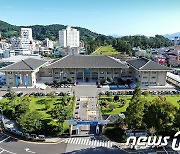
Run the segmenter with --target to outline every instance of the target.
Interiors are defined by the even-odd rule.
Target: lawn
[[[119,52],[114,49],[111,45],[107,46],[102,46],[97,49],[97,50],[92,53],[93,54],[98,55],[99,54],[108,55],[119,54]]]
[[[104,114],[119,114],[126,111],[127,106],[128,107],[130,100],[132,96],[128,95],[126,96],[120,96],[120,100],[121,99],[125,100],[125,104],[121,107],[117,107],[117,103],[119,102],[109,101],[107,99],[107,105],[114,104],[115,104],[115,108],[111,111],[103,106],[101,106],[101,112],[104,112]],[[178,107],[180,105],[176,102],[180,100],[180,96],[174,95],[165,95],[162,97],[166,97],[167,101],[168,101],[174,105],[174,106]],[[155,95],[154,97],[154,95],[150,95],[147,97],[141,96],[145,99],[149,101],[151,101],[159,96]],[[99,99],[99,101],[103,99],[112,98],[113,100],[113,97],[101,96]]]
[[[67,96],[58,96],[52,97],[48,96],[40,97],[41,96],[37,97],[31,96],[27,98],[29,98],[29,110],[31,111],[35,111],[35,110],[39,112],[42,116],[42,120],[47,120],[51,122],[48,122],[55,126],[57,125],[55,119],[53,119],[49,111],[51,111],[57,103],[58,104],[63,104],[63,106],[66,106],[70,112],[70,115],[74,116],[73,115],[74,102],[73,97]],[[0,106],[5,110],[10,102],[11,101],[6,98],[2,98],[4,99],[0,100]],[[15,105],[17,102],[17,104],[21,103],[20,104],[28,100],[25,100],[26,96],[24,97],[16,97],[14,101]],[[63,126],[64,128],[64,132],[68,130],[69,126],[64,122]]]

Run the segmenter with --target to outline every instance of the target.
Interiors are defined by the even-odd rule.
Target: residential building
[[[72,28],[69,26],[66,27],[68,28],[60,30],[59,33],[59,43],[60,47],[79,47],[79,43],[80,45],[79,41],[80,37],[79,36],[79,31],[76,29]]]
[[[168,63],[171,67],[176,67],[180,66],[180,50],[171,50],[173,51],[169,52],[165,55],[167,59]]]
[[[128,61],[127,62],[129,65],[129,71],[132,77],[135,78],[136,81],[139,81],[142,86],[162,86],[166,85],[166,76],[167,72],[171,71],[171,69],[165,66],[159,64],[151,60],[144,58],[139,58],[141,59],[137,59]]]

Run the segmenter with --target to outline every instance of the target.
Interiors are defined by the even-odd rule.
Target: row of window
[[[98,74],[98,72],[92,72],[92,74]],[[70,72],[69,74],[76,74],[74,72]],[[55,72],[55,74],[61,74],[59,72]],[[83,72],[78,72],[78,74],[83,74]],[[105,74],[105,72],[100,72],[100,74]],[[114,72],[114,74],[120,74],[118,72]],[[111,72],[107,72],[107,74],[111,74]]]
[[[147,79],[149,77],[144,76],[143,79]],[[154,79],[157,77],[153,76],[150,78]]]
[[[145,70],[144,74],[148,74],[150,72],[146,72]],[[158,72],[151,72],[152,74],[156,74]]]
[[[148,84],[152,85],[156,85],[156,82],[140,82],[144,85],[148,85]]]

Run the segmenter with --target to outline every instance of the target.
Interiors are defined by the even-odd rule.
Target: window
[[[8,77],[8,79],[12,79],[12,77]]]
[[[156,82],[150,82],[150,84],[155,85],[156,85]]]
[[[114,74],[118,74],[118,72],[114,72]]]
[[[12,74],[12,72],[8,72],[8,74]]]
[[[70,72],[70,74],[74,74],[74,72]]]
[[[100,72],[100,74],[104,74],[104,72]]]
[[[59,72],[55,72],[55,74],[59,74]]]
[[[156,72],[152,72],[152,74],[156,74]]]
[[[111,72],[107,72],[107,74],[111,74]]]
[[[145,77],[144,75],[143,79],[147,79],[146,75]]]
[[[104,79],[104,77],[100,77],[100,79]]]
[[[155,79],[157,77],[153,76],[152,75],[152,79]]]
[[[144,72],[144,74],[147,74],[149,72]]]
[[[55,79],[59,79],[59,77],[55,77]]]

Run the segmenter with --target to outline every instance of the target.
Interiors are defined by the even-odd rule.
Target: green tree
[[[52,108],[51,114],[53,118],[57,120],[58,125],[61,127],[63,126],[64,121],[70,119],[71,115],[69,109],[68,108],[63,106],[64,105],[58,104],[57,103],[53,109]]]
[[[158,133],[164,131],[164,132],[168,131],[167,132],[172,130],[176,112],[175,108],[172,104],[167,101],[165,97],[159,97],[155,99],[152,102],[145,106],[144,114],[144,118],[143,120],[147,128],[150,129],[152,127],[154,127],[157,132]]]
[[[136,99],[132,100],[129,104],[129,105],[126,110],[125,115],[126,119],[125,117],[125,121],[128,125],[128,128],[131,129],[135,130],[136,129],[140,129],[142,126],[144,111],[143,113],[144,109],[144,105],[145,103],[143,99]]]
[[[20,118],[17,119],[17,124],[21,127],[22,131],[30,133],[36,133],[41,132],[42,126],[43,128],[42,115],[37,111],[32,111],[21,115]]]
[[[134,91],[134,93],[131,99],[131,103],[130,101],[129,105],[126,110],[125,115],[126,116],[125,120],[128,125],[128,128],[133,129],[138,129],[142,127],[143,123],[144,107],[145,102],[141,97],[141,89],[139,85],[138,84]]]

